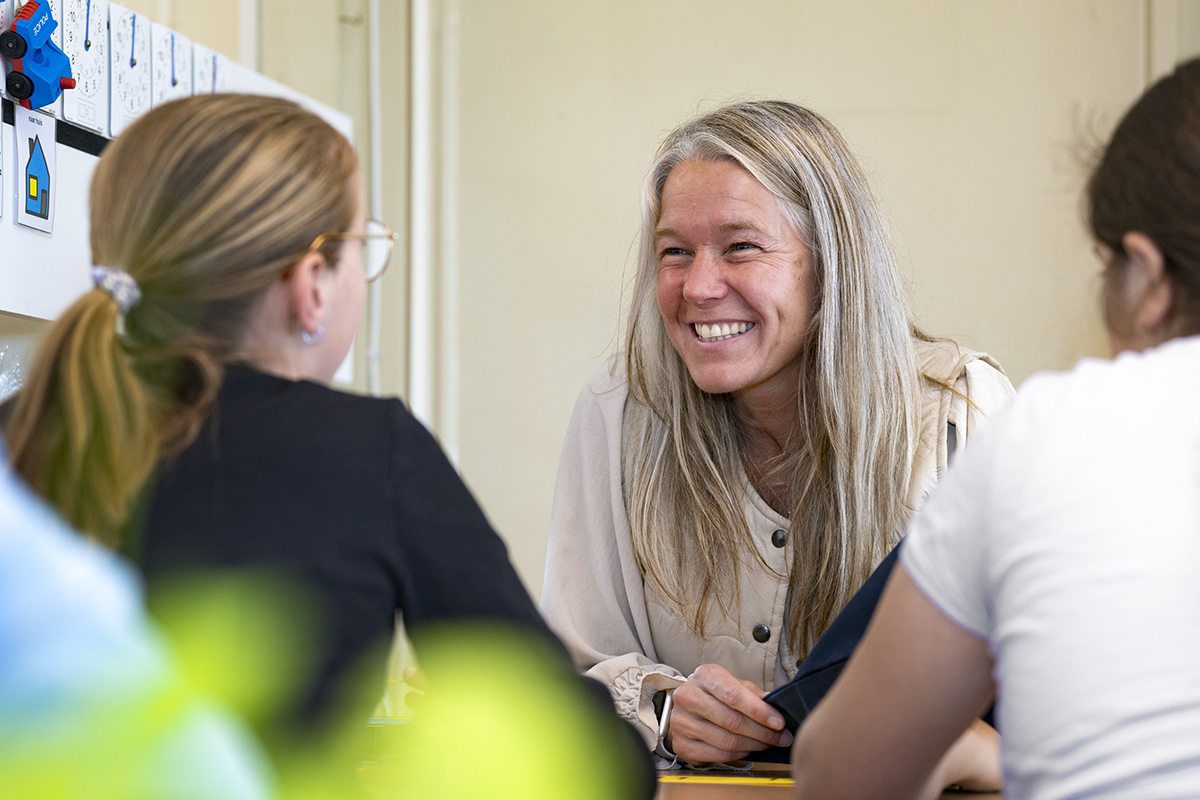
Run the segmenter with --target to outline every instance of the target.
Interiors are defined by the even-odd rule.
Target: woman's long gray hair
[[[631,397],[624,432],[625,489],[635,553],[649,586],[701,637],[714,595],[725,616],[736,613],[740,572],[748,558],[762,560],[746,520],[742,445],[745,429],[729,395],[712,395],[698,389],[669,340],[656,302],[657,264],[654,242],[664,185],[673,168],[683,161],[731,161],[741,166],[781,200],[783,210],[811,251],[817,286],[810,335],[800,354],[802,368],[797,393],[796,437],[785,443],[784,469],[790,483],[792,560],[788,641],[797,658],[803,656],[902,533],[908,514],[905,501],[917,436],[920,384],[912,343],[915,330],[887,228],[865,174],[835,126],[817,114],[787,101],[732,102],[679,127],[663,143],[645,184],[638,269],[626,332],[625,357]]]

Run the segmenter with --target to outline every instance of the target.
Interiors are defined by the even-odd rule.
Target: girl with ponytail
[[[162,109],[109,145],[97,168],[91,190],[91,238],[96,286],[67,310],[49,331],[5,429],[15,469],[76,527],[111,546],[119,545],[134,499],[160,457],[176,454],[194,440],[217,397],[226,363],[241,356],[251,315],[275,282],[302,257],[336,266],[340,240],[328,239],[317,251],[305,252],[321,233],[349,230],[358,209],[357,160],[348,142],[327,124],[290,103],[249,96],[194,97]]]
[[[418,653],[437,636],[435,623],[469,620],[512,625],[551,645],[547,665],[561,674],[572,694],[581,690],[568,656],[546,627],[507,558],[507,551],[434,439],[396,399],[355,396],[328,387],[359,327],[366,283],[383,272],[395,237],[382,223],[366,220],[357,161],[349,143],[324,121],[288,101],[254,96],[208,95],[168,103],[143,116],[106,149],[95,172],[91,195],[91,239],[96,287],[73,304],[51,329],[4,430],[16,469],[77,528],[133,557],[147,577],[150,598],[180,573],[214,567],[267,568],[300,580],[307,594],[295,616],[320,620],[315,674],[287,722],[290,736],[323,720],[333,707],[345,713],[344,677],[362,678],[361,657],[391,638],[398,610]],[[614,776],[615,797],[653,794],[651,763],[632,729],[620,723],[602,688],[588,682],[579,709],[584,729],[604,735],[616,749],[595,762]],[[370,661],[375,693],[350,709],[364,723],[383,685],[384,659]]]

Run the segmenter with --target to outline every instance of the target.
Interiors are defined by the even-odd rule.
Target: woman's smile
[[[692,327],[700,341],[710,343],[723,341],[738,337],[754,327],[754,323],[748,322],[716,323],[709,324],[693,323]]]

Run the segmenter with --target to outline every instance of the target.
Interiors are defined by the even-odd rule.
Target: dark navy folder
[[[799,726],[831,688],[863,636],[897,558],[900,547],[899,543],[880,564],[834,620],[799,667],[791,682],[778,687],[765,696],[764,700],[780,711],[784,718],[786,729],[795,734]],[[772,747],[762,751],[751,753],[747,760],[786,763],[790,762],[790,748]]]

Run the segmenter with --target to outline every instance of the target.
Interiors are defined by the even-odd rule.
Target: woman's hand
[[[928,798],[939,798],[947,786],[958,785],[967,790],[979,792],[1000,792],[1004,786],[1000,758],[1000,736],[996,730],[980,719],[976,719],[950,748],[940,762],[925,789],[924,795]]]
[[[672,715],[666,745],[680,758],[693,764],[742,760],[750,753],[772,746],[790,746],[793,739],[791,732],[783,730],[784,720],[779,712],[761,699],[766,693],[752,682],[739,680],[724,668],[714,664],[706,664],[699,667],[685,683],[674,691]]]

